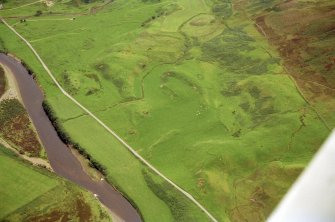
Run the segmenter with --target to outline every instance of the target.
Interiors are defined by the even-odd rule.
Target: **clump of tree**
[[[23,61],[21,61],[21,65],[24,66],[25,69],[27,70],[28,74],[34,77],[35,77],[35,75],[32,69],[28,64]]]
[[[157,13],[157,14],[152,16],[143,22],[142,22],[141,26],[143,27],[147,25],[152,21],[160,17],[165,13],[162,12],[161,12]]]
[[[101,164],[96,160],[88,153],[86,151],[80,144],[74,142],[69,138],[68,138],[72,148],[76,149],[82,156],[88,160],[89,160],[89,166],[93,168],[94,168],[100,172],[105,176],[107,175],[107,171],[106,167]]]
[[[0,38],[0,53],[4,53],[7,54],[8,53],[8,49],[5,47],[5,43],[4,43],[3,39]]]
[[[42,106],[49,119],[54,127],[60,139],[66,144],[70,144],[70,138],[63,128],[58,119],[54,111],[51,107],[49,103],[47,101],[43,101]]]
[[[42,10],[37,10],[34,16],[38,16],[37,17],[42,15],[43,14]]]

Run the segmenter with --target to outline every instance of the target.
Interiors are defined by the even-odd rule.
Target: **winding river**
[[[141,219],[138,213],[134,208],[121,194],[105,181],[95,181],[91,179],[89,175],[85,172],[80,163],[67,146],[59,138],[53,126],[42,108],[42,104],[44,97],[40,89],[28,72],[22,65],[22,64],[13,58],[1,53],[0,56],[0,63],[9,68],[13,74],[20,92],[21,97],[25,107],[37,131],[39,137],[45,149],[52,168],[58,175],[67,179],[75,183],[97,195],[98,199],[112,212],[114,222],[122,221],[133,222],[140,222]]]

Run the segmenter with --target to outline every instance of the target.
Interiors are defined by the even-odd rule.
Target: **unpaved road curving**
[[[145,165],[153,171],[160,177],[171,185],[185,196],[204,212],[213,222],[218,222],[216,218],[199,202],[189,193],[180,187],[167,177],[151,164],[144,158],[132,147],[109,127],[89,110],[79,102],[67,92],[65,90],[60,84],[52,73],[48,67],[44,62],[41,57],[32,45],[10,25],[5,21],[5,19],[0,16],[1,22],[6,26],[29,47],[38,60],[52,80],[54,82],[61,92],[64,95],[91,117],[112,135],[130,152],[139,160]]]
[[[109,184],[103,180],[101,181],[94,181],[84,171],[80,163],[72,153],[70,149],[61,141],[43,109],[42,104],[44,97],[40,89],[33,79],[28,73],[26,69],[16,60],[4,54],[0,54],[0,63],[7,67],[14,75],[19,88],[21,97],[25,107],[36,129],[42,143],[46,151],[52,168],[57,174],[85,188],[93,193],[98,195],[98,199],[112,212],[113,220],[115,222],[121,221],[140,222],[141,220],[140,216],[130,203],[116,190]]]

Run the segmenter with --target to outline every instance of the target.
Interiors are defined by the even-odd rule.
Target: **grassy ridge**
[[[42,20],[16,24],[16,28],[33,44],[66,90],[92,111],[162,172],[194,196],[220,220],[242,221],[247,220],[263,220],[271,211],[326,137],[329,131],[315,111],[300,94],[294,81],[287,75],[283,55],[269,44],[250,16],[270,9],[278,1],[256,2],[247,10],[236,1],[202,1],[188,0],[149,2],[145,1],[120,1],[114,3],[95,15],[77,17],[74,21],[66,20]],[[59,120],[74,141],[78,142],[90,155],[107,168],[107,177],[127,194],[138,206],[146,221],[171,221],[177,218],[189,218],[191,212],[195,215],[194,220],[202,220],[198,210],[179,198],[173,190],[161,192],[170,188],[153,175],[143,174],[143,167],[110,135],[61,95],[57,91],[36,61],[30,59],[30,52],[19,43],[4,27],[0,26],[3,42],[7,48],[29,63],[34,69]],[[174,214],[176,206],[187,210]],[[17,20],[12,18],[11,23],[15,24]],[[321,102],[320,107],[329,106]]]
[[[0,180],[0,190],[2,201],[0,209],[0,220],[5,221],[33,221],[50,219],[55,221],[62,219],[66,220],[83,221],[95,220],[104,221],[111,221],[110,217],[105,210],[99,204],[92,195],[67,182],[60,179],[43,169],[35,168],[19,159],[12,152],[1,146],[0,147],[0,158],[1,162],[0,167],[1,171]]]
[[[51,81],[37,60],[33,59],[34,57],[28,48],[24,47],[17,47],[22,44],[11,32],[1,25],[1,32],[5,33],[2,37],[6,42],[7,47],[18,56],[34,68],[34,73],[39,73],[37,77],[40,83],[45,87],[45,91],[48,101],[54,109],[59,120],[63,122],[66,129],[70,133],[73,140],[80,144],[90,153],[95,153],[94,157],[102,164],[108,168],[108,180],[113,182],[116,187],[121,187],[124,192],[135,202],[140,209],[146,221],[158,221],[156,220],[168,221],[172,221],[172,216],[168,207],[158,197],[157,198],[147,186],[141,171],[142,165],[111,136],[102,129],[95,121],[83,115],[82,111],[78,108],[70,101],[59,93],[58,89],[51,83]],[[85,121],[84,125],[80,127],[82,131],[78,131],[76,124],[67,125],[66,123],[74,120]],[[81,116],[84,120],[77,118]],[[128,182],[133,180],[133,184]]]

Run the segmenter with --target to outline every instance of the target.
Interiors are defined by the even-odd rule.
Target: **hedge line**
[[[73,141],[70,137],[65,131],[63,127],[55,114],[55,113],[50,104],[45,100],[44,100],[42,104],[42,106],[44,110],[55,129],[60,139],[66,144],[76,149],[83,156],[87,159],[88,159],[90,163],[88,164],[93,168],[94,168],[100,172],[106,177],[106,181],[110,184],[124,196],[132,206],[136,209],[140,216],[142,220],[143,222],[144,220],[143,216],[142,214],[134,200],[123,191],[122,187],[117,184],[112,178],[107,176],[107,168],[98,162],[88,153],[86,151],[81,145]]]
[[[8,50],[5,46],[3,39],[0,38],[0,53],[2,53],[7,54],[8,52]]]
[[[35,77],[35,76],[34,72],[33,72],[31,67],[26,63],[23,61],[21,61],[22,66],[28,71],[28,74],[34,77]]]
[[[105,176],[107,175],[107,171],[106,167],[101,164],[96,160],[88,153],[86,151],[81,145],[73,141],[65,130],[55,114],[54,110],[51,107],[49,103],[45,100],[44,100],[42,104],[42,106],[45,112],[55,129],[59,137],[65,144],[74,148],[83,156],[90,161],[89,162],[90,167],[94,168],[100,172]]]

